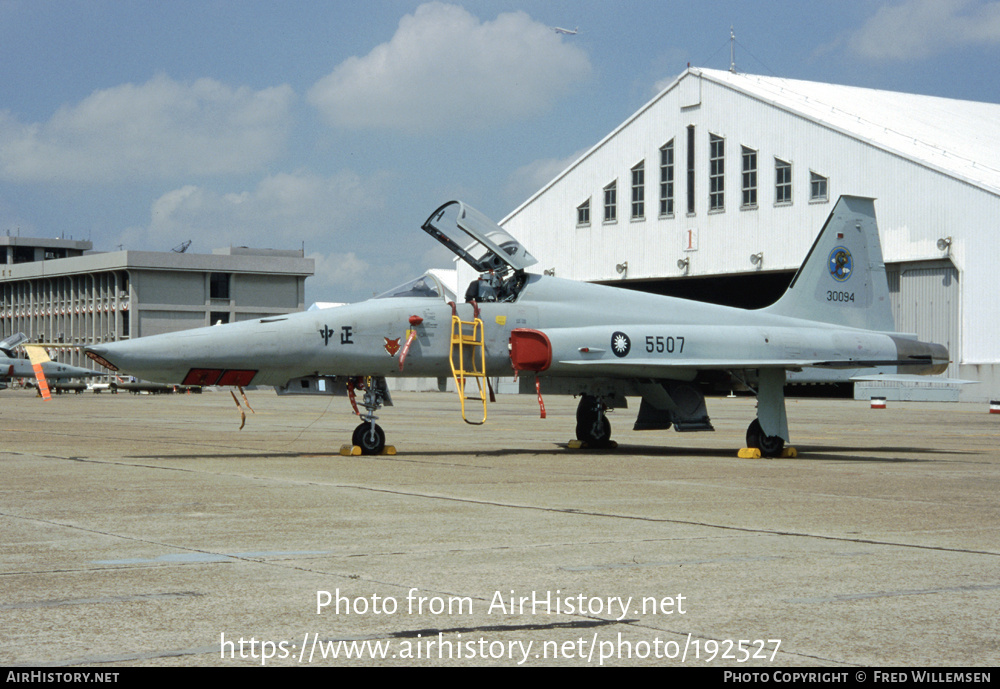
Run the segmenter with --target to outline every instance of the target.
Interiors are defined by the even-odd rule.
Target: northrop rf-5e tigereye
[[[605,411],[625,406],[627,397],[641,397],[635,429],[712,430],[703,391],[745,386],[758,395],[757,416],[747,430],[747,444],[767,456],[780,455],[789,437],[783,390],[789,370],[808,381],[810,370],[823,372],[815,378],[829,383],[833,370],[844,380],[860,371],[899,375],[943,373],[948,364],[947,348],[895,332],[872,199],[841,196],[785,294],[774,305],[758,310],[745,310],[526,273],[536,260],[502,228],[463,202],[452,201],[435,210],[422,227],[480,273],[466,293],[464,303],[448,302],[441,283],[430,273],[366,302],[86,347],[87,354],[105,366],[153,381],[191,385],[274,385],[281,392],[335,392],[363,390],[365,412],[352,440],[363,453],[379,453],[386,438],[373,413],[390,401],[384,379],[391,376],[455,377],[465,419],[475,424],[486,420],[488,378],[520,374],[523,382],[544,393],[579,395],[576,438],[593,446],[608,445],[611,431]]]

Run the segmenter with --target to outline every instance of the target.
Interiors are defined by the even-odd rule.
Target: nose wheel
[[[353,431],[352,440],[353,445],[360,448],[362,455],[381,454],[385,448],[385,433],[381,427],[373,422],[363,422]]]

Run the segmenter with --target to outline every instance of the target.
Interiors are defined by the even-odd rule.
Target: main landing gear
[[[783,438],[779,436],[769,436],[765,435],[759,420],[755,418],[748,427],[746,435],[747,448],[752,448],[759,449],[762,456],[767,457],[776,457],[781,456],[784,449],[785,442]]]
[[[608,448],[614,446],[614,442],[610,440],[611,432],[611,425],[606,416],[607,407],[601,398],[587,394],[581,396],[576,415],[576,437],[579,442],[589,447],[596,448]]]
[[[748,427],[746,437],[747,447],[740,451],[750,453],[759,452],[759,456],[768,457],[792,457],[797,456],[796,448],[784,446],[789,436],[783,389],[786,379],[786,375],[784,369],[762,369],[757,372],[757,417]],[[765,426],[773,434],[768,436]]]

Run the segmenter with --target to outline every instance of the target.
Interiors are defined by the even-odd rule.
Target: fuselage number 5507
[[[685,338],[679,337],[647,336],[645,339],[646,351],[650,353],[682,353],[684,348]]]

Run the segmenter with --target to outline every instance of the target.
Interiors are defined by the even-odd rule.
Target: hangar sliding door
[[[950,261],[934,261],[886,265],[892,311],[897,332],[916,333],[920,340],[945,344],[953,361],[945,375],[954,378],[958,378],[958,363],[960,356],[960,344],[959,311],[960,299],[958,271]],[[874,395],[897,399],[924,400],[958,400],[958,386],[925,383],[909,384],[860,384],[856,386],[855,397],[864,399]]]

